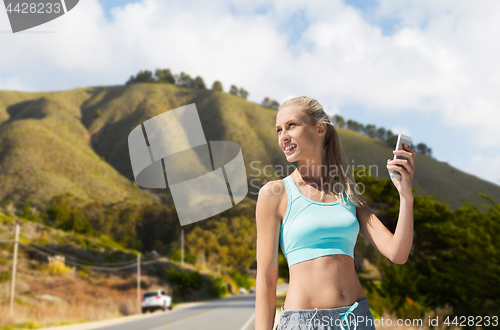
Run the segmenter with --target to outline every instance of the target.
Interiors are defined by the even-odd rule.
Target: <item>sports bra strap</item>
[[[290,176],[288,176],[283,179],[284,180],[287,191],[290,195],[290,200],[293,201],[298,197],[301,195],[301,194],[293,180]]]

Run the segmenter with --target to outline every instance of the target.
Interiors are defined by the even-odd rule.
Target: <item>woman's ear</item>
[[[323,122],[321,123],[316,124],[318,125],[317,130],[319,136],[320,134],[320,136],[326,133],[327,127],[328,124]]]

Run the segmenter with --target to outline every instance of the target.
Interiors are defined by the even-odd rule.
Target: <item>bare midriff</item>
[[[366,298],[356,273],[354,263],[354,259],[347,255],[328,255],[297,263],[293,265],[289,268],[289,284],[284,305],[284,310],[321,309],[329,309],[352,305],[355,302]]]

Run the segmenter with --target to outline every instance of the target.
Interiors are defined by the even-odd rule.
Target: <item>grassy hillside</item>
[[[80,105],[88,98],[87,93],[81,89],[67,92],[40,93],[0,92],[0,116],[3,120],[0,125],[0,199],[16,202],[29,200],[44,204],[54,195],[69,192],[86,200],[118,201],[128,197],[139,200],[154,200],[154,196],[141,190],[121,175],[108,163],[97,155],[90,144],[90,134],[82,122]]]
[[[129,85],[81,88],[58,92],[28,93],[12,91],[0,91],[0,199],[18,202],[29,200],[45,204],[52,195],[69,191],[81,198],[102,200],[106,202],[118,201],[128,197],[140,200],[150,200],[154,198],[150,192],[135,185],[128,153],[127,138],[130,131],[144,121],[165,111],[192,103],[196,104],[207,140],[223,140],[236,142],[241,146],[249,179],[260,178],[250,182],[248,198],[256,199],[258,189],[265,181],[277,179],[291,173],[295,164],[289,164],[279,147],[274,127],[277,112],[228,93],[184,88],[169,84],[156,84],[138,83]],[[496,200],[500,200],[500,187],[454,168],[447,164],[420,154],[416,159],[417,172],[414,178],[414,186],[421,195],[433,194],[453,208],[457,208],[465,201],[475,204],[485,202],[474,190],[484,192]],[[372,166],[371,174],[380,178],[389,178],[385,165],[387,158],[392,158],[392,148],[383,142],[346,129],[338,129],[350,165],[378,166],[378,173]],[[274,165],[274,170],[266,169],[273,177],[266,177],[256,169],[262,170],[267,165]],[[275,172],[287,168],[284,172]]]

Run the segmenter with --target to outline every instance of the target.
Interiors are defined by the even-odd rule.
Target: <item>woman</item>
[[[276,288],[278,276],[278,245],[286,256],[289,269],[290,279],[285,302],[282,307],[277,330],[294,329],[374,329],[373,317],[368,308],[368,300],[363,291],[356,273],[353,256],[354,245],[359,232],[383,255],[396,264],[406,263],[411,248],[413,236],[413,204],[412,181],[415,170],[414,159],[416,152],[408,146],[394,154],[408,158],[388,161],[387,171],[396,170],[401,173],[402,179],[391,178],[400,195],[400,213],[394,236],[371,211],[357,187],[336,131],[322,107],[316,100],[304,96],[285,101],[279,109],[276,119],[276,128],[279,144],[289,162],[298,162],[298,168],[283,180],[270,181],[260,189],[256,207],[257,245],[256,330],[273,330],[275,314]]]

